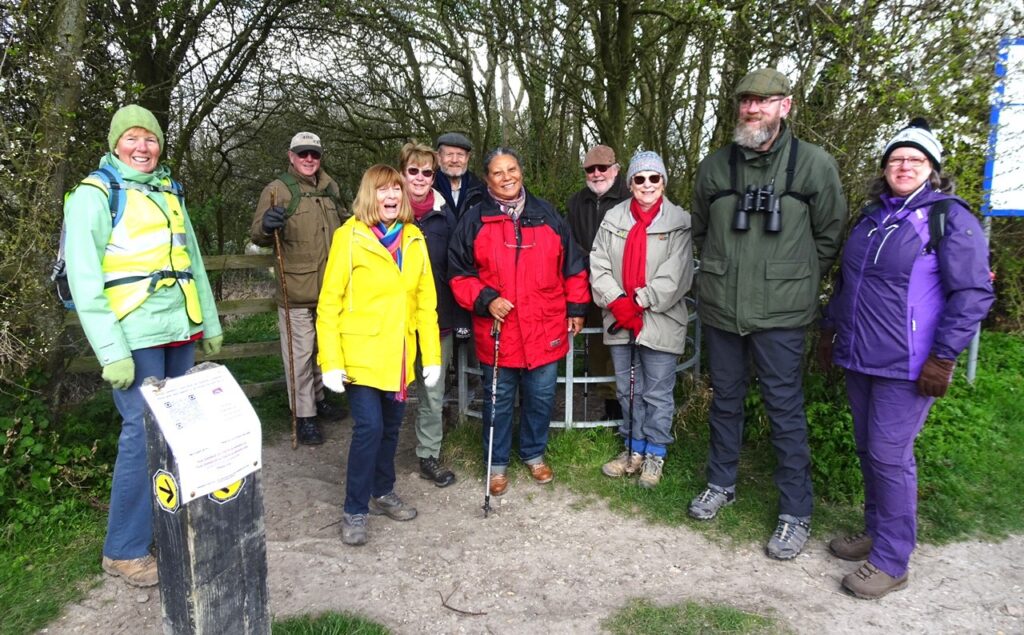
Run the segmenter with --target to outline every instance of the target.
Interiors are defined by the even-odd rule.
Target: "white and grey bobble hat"
[[[892,151],[901,147],[910,147],[920,150],[929,158],[936,170],[941,169],[941,159],[943,152],[942,146],[931,130],[927,120],[921,117],[912,119],[909,125],[898,132],[886,145],[881,162],[881,167],[884,168]]]

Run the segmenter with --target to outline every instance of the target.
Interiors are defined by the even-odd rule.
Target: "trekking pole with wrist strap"
[[[277,260],[280,286],[283,300],[288,354],[287,360],[289,377],[291,421],[291,438],[293,451],[297,448],[296,383],[293,350],[293,339],[288,296],[280,236],[281,228],[276,228],[274,232],[275,251]],[[276,199],[275,192],[271,191],[270,196],[270,208],[276,207]]]

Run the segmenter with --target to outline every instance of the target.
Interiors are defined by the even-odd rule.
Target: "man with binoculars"
[[[693,238],[701,260],[696,283],[699,315],[704,328],[713,394],[709,417],[710,444],[707,468],[708,485],[689,505],[690,516],[708,521],[734,500],[751,358],[771,425],[771,439],[778,460],[773,479],[781,495],[777,527],[765,547],[768,556],[786,561],[799,555],[810,533],[812,491],[806,417],[804,412],[801,367],[806,326],[817,318],[819,281],[836,259],[848,214],[835,159],[818,146],[796,139],[785,120],[793,106],[789,78],[773,68],[763,68],[745,75],[733,92],[739,110],[733,143],[709,154],[698,167],[692,211]]]

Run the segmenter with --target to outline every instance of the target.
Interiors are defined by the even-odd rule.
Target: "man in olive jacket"
[[[790,81],[775,69],[765,68],[748,73],[734,89],[739,114],[733,143],[708,155],[698,167],[693,202],[693,239],[700,256],[698,310],[705,336],[713,394],[709,417],[710,437],[706,489],[690,502],[689,515],[707,521],[733,501],[744,420],[744,402],[749,380],[748,358],[752,360],[771,427],[771,439],[778,460],[773,479],[780,492],[780,512],[777,528],[765,547],[768,556],[785,561],[799,555],[809,535],[812,506],[810,459],[802,386],[802,363],[805,329],[817,316],[819,282],[835,261],[848,214],[835,160],[820,147],[795,139],[785,120],[792,106]]]
[[[343,418],[347,413],[326,401],[319,367],[316,362],[316,309],[333,234],[348,216],[340,203],[338,186],[320,166],[323,149],[318,135],[301,131],[292,138],[288,153],[289,169],[263,188],[250,229],[250,239],[255,245],[275,247],[274,233],[278,231],[284,271],[276,271],[280,281],[282,276],[287,288],[289,312],[286,317],[281,286],[277,293],[280,339],[289,399],[292,399],[292,372],[288,371],[289,358],[294,362],[295,400],[291,405],[297,418],[297,441],[306,445],[322,445],[323,438],[315,417],[334,420]],[[291,321],[290,355],[286,319]]]

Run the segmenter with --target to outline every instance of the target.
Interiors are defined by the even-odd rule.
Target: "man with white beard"
[[[484,183],[468,169],[471,154],[473,147],[467,136],[457,132],[448,132],[439,136],[436,141],[436,147],[441,175],[435,179],[435,189],[440,192],[458,220],[474,204],[482,199],[485,189]]]
[[[589,254],[601,222],[608,210],[631,196],[628,185],[622,177],[613,149],[605,145],[595,145],[586,153],[582,166],[585,178],[585,187],[574,194],[567,200],[567,220],[574,238],[584,251]],[[587,371],[613,377],[614,369],[607,346],[603,344],[602,336],[588,339],[586,366]],[[624,415],[615,395],[614,384],[602,384],[600,388],[604,402],[606,420],[619,420]],[[586,327],[602,326],[602,310],[591,301],[586,319]]]
[[[694,519],[709,520],[735,500],[739,455],[743,437],[744,409],[752,361],[771,428],[771,439],[778,460],[773,479],[780,493],[778,525],[765,547],[768,557],[789,561],[801,552],[809,536],[813,501],[806,417],[803,404],[802,369],[805,329],[818,316],[818,288],[837,257],[848,214],[835,159],[821,148],[795,138],[785,120],[793,107],[789,78],[773,68],[763,68],[747,74],[733,90],[739,112],[733,143],[708,155],[698,167],[692,210],[692,237],[701,260],[698,288],[698,311],[703,327],[713,394],[709,415],[710,439],[706,488],[691,501],[688,512]]]

